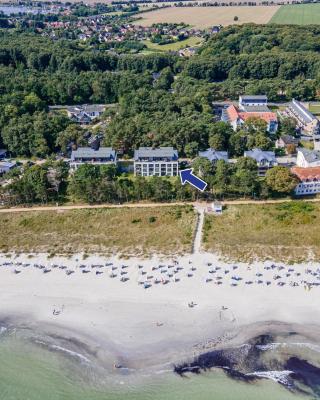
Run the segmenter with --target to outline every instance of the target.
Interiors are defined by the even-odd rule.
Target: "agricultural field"
[[[177,42],[164,45],[160,45],[152,42],[148,40],[142,42],[148,47],[149,50],[156,51],[176,51],[183,48],[189,47],[193,47],[199,45],[202,41],[202,39],[198,37],[190,37],[190,38],[180,41]]]
[[[156,208],[86,209],[51,211],[31,211],[27,213],[1,213],[0,218],[1,223],[0,242],[0,252],[7,252],[13,251],[20,252],[47,252],[51,254],[78,252],[97,252],[107,254],[115,252],[124,255],[150,255],[156,252],[162,254],[169,254],[191,251],[192,242],[196,218],[192,206],[169,206]]]
[[[307,4],[285,5],[281,6],[277,12],[273,16],[270,21],[270,23],[281,24],[295,24],[299,25],[320,24],[320,6],[319,2],[314,4]]]
[[[278,10],[280,6],[222,6],[220,7],[170,7],[141,14],[142,19],[137,20],[135,23],[143,26],[150,26],[155,23],[185,23],[200,29],[207,28],[212,26],[222,24],[220,25],[242,24],[252,22],[258,24],[264,24],[269,22],[272,17]],[[238,20],[234,21],[234,17],[238,17]]]
[[[203,245],[206,250],[217,252],[227,259],[238,261],[250,262],[256,259],[272,259],[284,262],[301,262],[314,257],[319,260],[320,252],[320,204],[294,201],[280,204],[250,205],[236,205],[228,206],[221,216],[207,215],[205,221],[203,233]]]

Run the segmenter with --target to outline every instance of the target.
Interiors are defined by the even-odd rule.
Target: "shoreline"
[[[320,264],[314,263],[286,266],[279,264],[280,271],[272,271],[270,263],[256,262],[249,266],[243,263],[229,264],[208,253],[198,253],[191,255],[168,258],[156,256],[149,260],[133,258],[125,260],[114,257],[90,256],[83,261],[81,253],[70,258],[56,256],[48,259],[47,254],[29,255],[21,254],[12,259],[0,254],[0,278],[2,283],[0,317],[43,330],[82,345],[85,350],[84,356],[93,357],[107,369],[113,370],[115,364],[135,369],[153,367],[167,363],[171,365],[196,356],[206,351],[244,343],[249,338],[269,330],[280,328],[304,331],[303,325],[314,326],[313,332],[317,332],[320,325],[318,286],[289,286],[290,277],[280,279],[286,284],[278,287],[279,279],[272,281],[270,285],[257,283],[262,278],[266,283],[270,276],[292,269],[301,275],[295,278],[298,282],[308,279],[316,282],[316,277],[306,271],[315,272],[320,268]],[[184,268],[169,278],[171,264]],[[162,274],[166,282],[153,283]],[[317,335],[305,334],[316,343]],[[142,281],[149,281],[151,286],[145,289]],[[208,272],[214,268],[219,268],[214,275]],[[73,270],[73,274],[67,275],[65,270]],[[155,270],[151,269],[159,265],[165,266]],[[121,282],[119,277],[125,277],[126,281]],[[52,267],[56,264],[67,268]],[[111,279],[110,274],[118,275]],[[264,273],[265,277],[255,276]]]

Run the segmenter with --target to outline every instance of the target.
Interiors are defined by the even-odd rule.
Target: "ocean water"
[[[122,375],[118,373],[111,374],[98,372],[89,364],[82,362],[80,358],[74,357],[67,357],[59,352],[51,351],[12,335],[0,338],[0,400],[134,400],[254,400],[294,400],[313,398],[313,397],[292,393],[277,383],[270,380],[262,380],[252,383],[240,382],[227,377],[221,370],[217,370],[196,375],[192,375],[182,378],[169,371],[158,371],[158,373],[137,376],[130,374]]]

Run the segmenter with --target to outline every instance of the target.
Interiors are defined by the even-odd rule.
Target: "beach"
[[[26,325],[67,338],[72,349],[78,347],[85,360],[93,359],[115,374],[118,366],[140,370],[166,364],[171,368],[175,364],[209,350],[244,343],[251,337],[267,331],[293,329],[304,333],[310,342],[317,342],[320,323],[319,307],[318,264],[290,265],[257,262],[251,265],[241,264],[228,264],[221,261],[214,254],[200,253],[177,258],[123,259],[93,255],[83,260],[82,253],[69,257],[58,257],[48,258],[46,254],[10,256],[0,256],[0,278],[1,282],[0,305],[1,319],[9,324]]]

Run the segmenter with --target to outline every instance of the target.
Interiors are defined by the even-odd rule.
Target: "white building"
[[[268,101],[267,96],[265,95],[243,95],[239,97],[239,108],[244,111],[246,111],[246,107],[267,107]]]
[[[102,147],[95,149],[88,147],[81,147],[76,150],[73,150],[71,156],[70,167],[73,169],[77,169],[80,165],[85,164],[103,165],[106,164],[116,164],[117,156],[115,150],[110,147]]]
[[[141,147],[134,152],[134,174],[140,176],[178,176],[178,152],[172,147],[162,147],[158,148],[146,147]]]
[[[315,150],[311,150],[303,148],[298,148],[297,153],[297,166],[303,168],[313,167],[317,167],[320,166],[320,151]]]
[[[297,123],[298,127],[301,129],[302,133],[309,135],[318,135],[320,127],[319,120],[308,110],[307,110],[305,106],[297,100],[293,99],[289,104],[286,110],[286,112],[290,117],[294,118]]]
[[[307,168],[297,167],[292,167],[291,172],[297,176],[299,180],[299,182],[295,189],[295,195],[300,196],[310,195],[314,195],[320,192],[320,167],[311,167]]]

